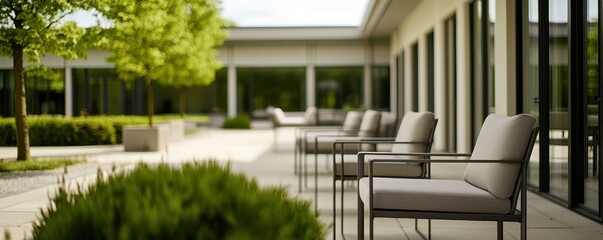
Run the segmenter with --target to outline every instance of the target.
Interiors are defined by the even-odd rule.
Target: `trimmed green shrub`
[[[85,190],[80,189],[76,192],[68,192],[64,181],[50,207],[42,213],[42,219],[34,224],[33,234],[35,239],[324,239],[326,228],[310,209],[310,205],[307,201],[291,198],[282,187],[260,188],[254,180],[248,180],[244,175],[232,173],[229,167],[222,167],[214,161],[204,163],[188,163],[179,168],[163,164],[153,167],[140,163],[131,173],[120,172],[112,174],[107,178],[99,177],[96,184]]]
[[[143,125],[147,123],[146,117],[142,116],[97,116],[68,118],[59,116],[30,116],[28,119],[30,142],[30,146],[69,146],[88,145],[119,144],[122,140],[122,130],[124,125]],[[16,130],[14,118],[0,118],[0,146],[16,146],[16,141],[15,130]]]
[[[231,129],[249,129],[251,125],[251,119],[248,115],[240,114],[242,115],[238,115],[234,118],[229,118],[225,119],[222,125],[222,128]]]

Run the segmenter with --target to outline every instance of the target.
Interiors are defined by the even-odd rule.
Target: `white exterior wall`
[[[516,7],[515,1],[496,0],[496,16],[494,46],[495,65],[497,69],[504,69],[505,71],[495,70],[495,86],[496,92],[495,99],[496,113],[506,115],[512,115],[517,114],[516,103],[517,96],[516,65],[516,33],[515,28],[516,20],[514,16]]]
[[[433,30],[434,36],[434,106],[435,114],[440,120],[434,136],[434,150],[442,150],[446,145],[445,139],[447,120],[444,116],[446,99],[443,98],[445,92],[444,76],[444,21],[455,13],[457,17],[457,109],[457,151],[464,152],[469,150],[471,145],[469,141],[470,122],[469,113],[469,73],[468,62],[464,62],[470,54],[463,52],[469,49],[463,44],[468,42],[468,0],[452,0],[448,1],[430,0],[422,0],[418,4],[398,27],[398,31],[390,38],[392,42],[391,54],[395,54],[401,50],[405,49],[405,78],[406,86],[404,103],[407,109],[411,109],[412,103],[412,58],[411,45],[418,41],[419,45],[419,111],[427,111],[428,94],[426,61],[427,57],[426,35]]]
[[[455,13],[457,21],[457,126],[457,152],[468,152],[471,146],[470,137],[471,126],[470,105],[470,70],[469,21],[468,0],[451,0],[447,1],[435,0],[422,0],[417,5],[392,34],[390,38],[390,55],[394,56],[404,48],[405,54],[405,78],[406,86],[404,103],[407,109],[411,108],[412,98],[411,71],[412,59],[411,45],[419,41],[419,109],[424,112],[427,108],[426,49],[426,34],[433,30],[434,34],[435,52],[434,67],[435,85],[434,91],[435,115],[441,119],[434,138],[434,150],[442,150],[446,145],[444,137],[446,133],[446,119],[441,117],[445,112],[444,85],[444,21]],[[515,1],[494,0],[496,5],[495,42],[495,83],[496,95],[495,104],[497,113],[508,115],[516,114],[516,77],[515,61],[516,57],[515,36]],[[395,79],[395,72],[392,70],[392,79]]]

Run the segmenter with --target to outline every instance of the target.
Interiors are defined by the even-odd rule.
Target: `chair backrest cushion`
[[[377,111],[373,110],[367,110],[365,112],[360,125],[358,136],[361,137],[373,137],[377,136],[379,128],[381,116],[381,113]]]
[[[283,119],[286,117],[282,109],[280,108],[274,108],[272,111],[272,119],[274,126],[280,126],[280,123],[281,125]]]
[[[532,130],[536,121],[532,115],[522,114],[509,117],[495,114],[490,114],[486,119],[483,124],[470,159],[483,160],[523,160],[524,155],[528,146]],[[465,181],[475,186],[485,190],[497,197],[503,199],[510,198],[513,192],[519,172],[520,164],[490,163],[468,163],[464,176]]]
[[[317,123],[317,108],[313,106],[311,106],[306,109],[306,111],[304,117],[306,125],[316,125]]]
[[[378,136],[379,137],[392,137],[395,135],[396,115],[390,112],[381,112],[381,119],[379,127]]]
[[[436,120],[434,114],[430,112],[406,112],[401,122],[395,141],[398,142],[427,142],[432,140],[432,135],[436,124]],[[394,152],[409,152],[422,153],[428,151],[428,146],[425,144],[394,144],[391,151]]]
[[[357,131],[359,130],[363,115],[363,112],[359,111],[348,111],[346,115],[343,123],[342,130],[345,131]]]

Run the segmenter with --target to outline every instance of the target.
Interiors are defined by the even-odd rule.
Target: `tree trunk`
[[[187,89],[186,87],[182,87],[180,88],[179,101],[179,109],[180,117],[183,118],[184,118],[186,109]]]
[[[153,126],[154,102],[154,98],[153,93],[152,82],[150,79],[146,79],[147,96],[147,113],[149,126]]]
[[[17,147],[18,151],[17,156],[17,160],[31,160],[27,119],[26,102],[26,96],[24,80],[23,53],[23,46],[17,43],[13,43],[12,47],[13,53],[13,65],[14,83],[15,87],[14,92],[15,109],[16,133]]]

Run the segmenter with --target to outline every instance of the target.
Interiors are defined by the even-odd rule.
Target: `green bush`
[[[239,115],[234,118],[229,118],[225,119],[222,125],[222,128],[231,129],[249,129],[251,125],[251,119],[249,116],[242,114],[243,115]]]
[[[69,118],[57,116],[29,116],[28,121],[30,144],[32,146],[69,146],[88,145],[119,144],[122,140],[122,130],[124,125],[143,125],[147,123],[146,117],[142,116],[101,116],[79,117]],[[0,146],[16,146],[15,128],[16,130],[14,118],[0,118]]]
[[[211,161],[204,163],[188,163],[180,167],[171,167],[166,164],[160,164],[155,168],[141,163],[130,173],[114,173],[107,178],[99,177],[96,184],[85,190],[80,189],[76,192],[68,192],[64,181],[50,207],[42,213],[42,219],[35,223],[33,233],[35,239],[323,239],[326,229],[311,210],[309,202],[289,197],[282,187],[260,188],[254,180],[248,180],[244,175],[231,173],[230,167],[222,168],[215,162]]]

